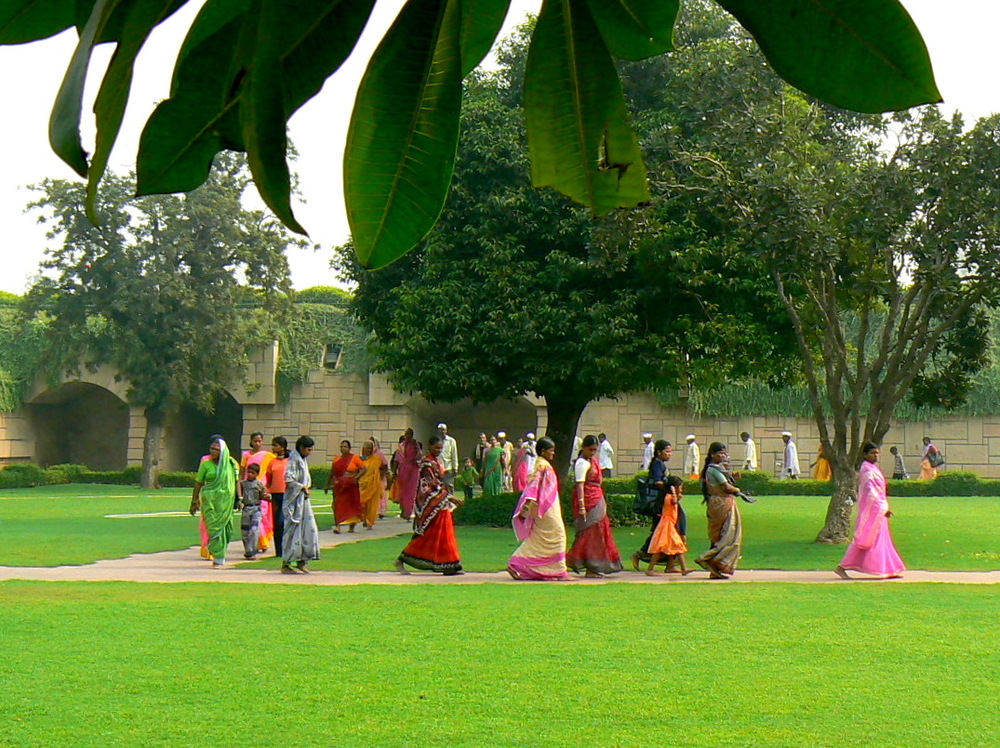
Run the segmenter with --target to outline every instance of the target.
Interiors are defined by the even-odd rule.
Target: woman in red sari
[[[419,569],[439,572],[445,575],[457,575],[463,573],[453,524],[452,511],[461,504],[453,496],[450,488],[443,480],[443,467],[439,459],[443,444],[440,436],[433,436],[429,442],[429,451],[420,463],[418,492],[415,505],[414,532],[411,540],[393,564],[395,569],[403,574],[409,574],[406,565]]]
[[[340,525],[349,525],[349,532],[355,532],[355,525],[363,520],[363,513],[358,478],[366,472],[361,458],[351,452],[351,443],[347,440],[343,440],[340,445],[340,457],[333,462],[329,478],[324,493],[332,488],[334,493],[333,509],[334,517],[334,533],[340,534]]]
[[[585,571],[585,577],[602,577],[622,570],[621,558],[613,537],[602,486],[602,473],[596,456],[599,444],[597,437],[589,435],[584,438],[579,456],[574,466],[575,484],[573,499],[573,513],[576,529],[576,536],[566,559],[568,567],[577,572]]]

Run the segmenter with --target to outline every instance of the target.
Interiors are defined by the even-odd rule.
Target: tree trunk
[[[550,396],[546,395],[548,421],[545,435],[552,439],[555,443],[556,453],[554,466],[560,479],[560,485],[564,484],[566,475],[572,460],[577,456],[572,453],[573,441],[576,435],[580,417],[589,402],[586,396],[578,397]]]
[[[834,474],[835,487],[834,494],[829,503],[824,527],[816,538],[816,543],[839,544],[847,543],[850,539],[851,525],[851,511],[856,499],[857,472],[848,464],[839,464],[839,460],[832,465]]]
[[[161,410],[147,406],[144,413],[146,422],[146,429],[143,444],[143,454],[142,471],[140,481],[140,487],[147,489],[159,489],[159,468],[160,448],[166,420],[166,414]]]

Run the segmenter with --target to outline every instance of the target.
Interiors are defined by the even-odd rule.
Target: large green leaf
[[[532,39],[525,75],[524,106],[533,182],[537,186],[551,186],[589,207],[598,216],[619,207],[633,206],[649,199],[646,175],[636,137],[630,125],[620,81],[613,63],[585,0],[545,0]]]
[[[461,26],[460,39],[462,62],[462,76],[468,75],[482,60],[488,53],[501,29],[509,8],[510,0],[463,0],[461,8]]]
[[[639,60],[673,50],[673,29],[679,10],[679,0],[587,0],[591,12],[600,30],[606,45],[613,56],[621,59]]]
[[[718,0],[755,37],[763,53],[779,75],[802,91],[839,107],[865,112],[892,111],[941,100],[923,39],[909,15],[898,0]]]
[[[95,103],[97,127],[95,148],[88,173],[86,211],[92,222],[97,223],[96,202],[98,185],[106,170],[107,162],[119,132],[131,85],[136,58],[154,28],[184,4],[184,0],[130,0],[120,4],[99,33],[101,37],[117,39],[118,43],[102,82]]]
[[[95,0],[0,0],[0,44],[19,44],[49,37],[77,24],[81,17],[85,20],[90,17]]]
[[[360,85],[347,138],[344,171],[345,202],[356,250],[361,265],[370,268],[382,267],[401,257],[420,241],[433,226],[443,206],[453,170],[458,137],[463,64],[461,45],[462,0],[409,0],[373,56]]]
[[[88,169],[87,154],[83,147],[80,132],[84,87],[95,40],[102,25],[119,0],[97,0],[88,21],[82,32],[77,46],[58,93],[49,121],[49,140],[54,152],[81,176],[86,178]]]
[[[157,107],[143,132],[138,160],[138,188],[140,195],[191,189],[201,184],[208,175],[214,155],[223,148],[247,151],[255,182],[266,204],[293,229],[303,231],[291,212],[286,129],[287,118],[320,90],[324,82],[350,54],[370,14],[374,0],[259,0],[250,4],[243,0],[209,0],[195,21],[178,56],[170,98]]]

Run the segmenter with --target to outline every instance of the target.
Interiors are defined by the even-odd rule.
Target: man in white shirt
[[[532,432],[528,432],[525,437],[524,443],[525,451],[525,458],[527,462],[527,467],[529,476],[532,473],[537,455],[537,451],[535,434]]]
[[[685,454],[683,470],[685,475],[692,478],[700,476],[701,468],[700,450],[696,442],[696,436],[693,434],[687,434],[686,439],[687,445]]]
[[[748,432],[743,432],[739,435],[745,446],[745,454],[743,464],[743,470],[756,471],[758,466],[757,459],[756,446],[754,441]]]
[[[782,434],[782,438],[785,445],[782,471],[781,478],[797,479],[800,470],[797,451],[797,447],[792,439],[792,433],[785,430]]]
[[[654,444],[651,433],[643,433],[642,437],[644,445],[644,451],[641,466],[641,470],[648,470],[654,456]]]
[[[442,448],[439,459],[443,463],[445,471],[443,477],[443,481],[446,485],[453,486],[455,478],[459,471],[459,462],[457,442],[453,437],[448,434],[448,426],[444,423],[439,423],[438,428],[439,434],[442,440]]]
[[[599,442],[598,455],[599,463],[602,473],[602,477],[605,479],[613,477],[613,466],[614,450],[603,432],[598,435]]]

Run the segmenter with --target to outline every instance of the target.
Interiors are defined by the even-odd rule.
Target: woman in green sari
[[[208,458],[203,460],[198,470],[190,508],[192,517],[200,508],[207,536],[207,549],[214,570],[224,568],[227,548],[233,533],[233,515],[234,499],[239,485],[237,479],[239,465],[230,455],[226,441],[220,436],[214,436],[211,443]]]
[[[483,487],[485,495],[497,495],[503,492],[503,465],[502,460],[504,452],[496,436],[490,436],[490,449],[486,452],[484,464],[484,474]]]

